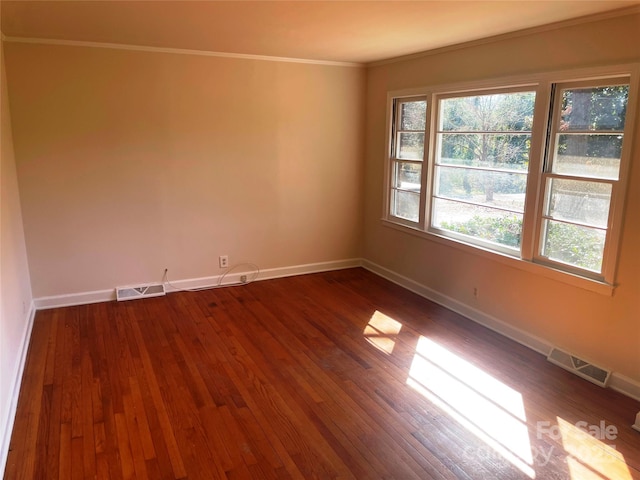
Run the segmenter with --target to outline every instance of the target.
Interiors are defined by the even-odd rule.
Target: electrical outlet
[[[227,255],[223,255],[219,257],[219,264],[220,268],[227,268],[229,265],[229,258]]]
[[[241,275],[240,278],[241,283],[247,283],[247,275]]]

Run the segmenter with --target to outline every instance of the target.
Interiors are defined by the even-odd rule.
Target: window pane
[[[401,130],[419,130],[424,131],[426,123],[426,101],[418,101],[414,102],[401,103]]]
[[[545,237],[542,254],[550,259],[596,272],[600,272],[601,270],[606,231],[559,222],[551,220],[544,220]]]
[[[392,209],[392,215],[412,221],[417,222],[419,218],[419,194],[410,192],[406,192],[397,190],[393,190]]]
[[[520,249],[522,226],[522,215],[512,213],[481,206],[470,205],[442,199],[434,199],[432,218],[433,226],[441,229],[459,233],[470,237],[498,244],[515,249]]]
[[[475,203],[499,207],[523,212],[524,208],[527,174],[515,174],[442,166],[436,168],[436,196],[459,199]]]
[[[618,179],[623,138],[621,135],[560,134],[557,141],[556,152],[553,164],[553,173],[611,179]]]
[[[535,98],[535,92],[517,92],[442,99],[440,103],[440,130],[445,131],[531,131]]]
[[[549,179],[547,187],[550,195],[546,214],[554,218],[606,228],[608,219],[612,185],[605,183],[559,179]]]
[[[421,165],[419,164],[404,162],[396,162],[395,167],[395,178],[394,187],[397,188],[419,192],[421,188]]]
[[[523,171],[528,169],[530,142],[530,134],[455,134],[445,133],[439,135],[439,155],[438,162],[442,164],[480,166]]]
[[[399,145],[397,157],[403,159],[422,160],[424,153],[424,145],[425,133],[400,133],[398,141]]]
[[[591,131],[614,130],[620,131],[624,130],[629,85],[609,86],[591,88],[562,90],[562,107],[561,118],[559,127],[560,131],[585,130]]]

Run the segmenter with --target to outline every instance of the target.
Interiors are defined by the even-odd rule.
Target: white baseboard
[[[354,259],[349,259],[327,262],[323,262],[287,267],[262,270],[258,279],[258,280],[262,280],[278,278],[282,278],[290,276],[324,272],[358,267],[362,265],[362,260],[359,258],[352,258]]]
[[[55,308],[105,302],[116,299],[115,286],[114,289],[76,293],[53,296],[37,297],[34,301],[37,310],[41,310]]]
[[[9,399],[9,407],[5,421],[5,427],[0,440],[0,474],[5,471],[17,408],[18,401],[31,335],[36,312],[36,308],[33,300],[26,315],[26,323],[19,351],[19,361],[11,379],[11,387],[9,392],[3,392]]]
[[[623,394],[632,398],[640,402],[640,382],[634,380],[622,375],[615,372],[612,372],[609,382],[608,387]]]
[[[264,280],[306,274],[357,267],[361,265],[361,259],[357,258],[283,267],[261,270],[254,281]],[[35,306],[38,310],[96,303],[116,300],[115,285],[113,289],[75,293],[55,296],[39,297],[34,300]],[[167,293],[183,290],[212,288],[219,286],[241,285],[240,276],[247,273],[251,279],[252,270],[245,272],[240,268],[236,271],[230,271],[228,275],[220,275],[197,278],[172,280],[166,286]]]
[[[456,312],[463,316],[545,356],[546,357],[552,348],[552,344],[538,337],[467,305],[408,278],[370,261],[362,259],[362,267],[427,299]],[[611,375],[608,387],[640,402],[640,382],[631,379],[614,371]]]
[[[553,346],[544,340],[494,317],[423,285],[408,278],[367,260],[363,260],[362,267],[423,297],[462,315],[467,318],[486,327],[531,349],[546,356]]]
[[[262,270],[258,272],[256,277],[252,280],[252,275],[255,271],[250,268],[244,269],[240,268],[236,271],[229,271],[229,274],[223,275],[190,279],[172,280],[166,286],[167,293],[183,290],[212,288],[219,287],[242,285],[240,277],[245,274],[253,281],[259,281],[285,277],[330,271],[357,267],[361,266],[361,258],[334,261],[275,268]]]

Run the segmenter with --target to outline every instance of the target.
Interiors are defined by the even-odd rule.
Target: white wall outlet
[[[229,259],[228,255],[221,255],[219,258],[219,264],[220,268],[227,268],[229,265]]]

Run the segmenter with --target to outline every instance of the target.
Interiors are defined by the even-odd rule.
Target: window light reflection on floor
[[[485,443],[493,450],[531,478],[535,478],[532,454],[525,414],[523,400],[521,394],[426,337],[421,336],[417,344],[407,383],[448,414]]]
[[[366,340],[378,349],[389,355],[392,354],[395,344],[395,338],[399,333],[402,327],[401,323],[378,311],[375,311],[363,332]]]
[[[594,479],[601,480],[633,480],[622,454],[615,449],[615,435],[607,437],[605,432],[595,432],[601,434],[601,438],[596,438],[583,429],[559,417],[557,419],[559,431],[562,438],[562,444],[567,456],[567,463],[572,480]]]

